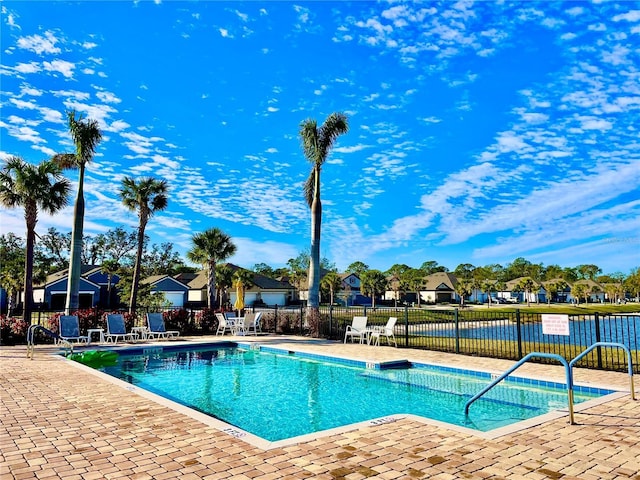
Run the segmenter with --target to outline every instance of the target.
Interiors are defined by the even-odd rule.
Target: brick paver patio
[[[37,346],[35,360],[27,360],[25,346],[0,348],[0,447],[0,479],[175,479],[300,479],[305,478],[358,480],[366,478],[391,479],[584,479],[640,479],[640,400],[632,401],[629,395],[576,412],[576,425],[569,425],[567,416],[493,439],[488,439],[406,418],[398,421],[320,437],[306,442],[270,449],[258,448],[215,428],[76,367],[70,361],[47,354],[57,350],[50,346]],[[291,349],[375,361],[404,359],[500,372],[511,366],[513,362],[422,351],[313,341],[300,338],[261,338],[257,341]],[[576,369],[576,383],[615,387],[628,391],[628,375]],[[517,374],[564,381],[564,367],[527,364]]]

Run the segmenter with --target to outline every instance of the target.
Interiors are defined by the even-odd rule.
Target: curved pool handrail
[[[41,325],[33,324],[35,325],[30,325],[27,331],[27,358],[33,359],[34,354],[35,350],[35,332],[39,330],[40,331],[53,338],[70,350],[68,351],[71,355],[73,352],[73,346],[71,342],[62,338],[56,333],[46,328]]]
[[[627,358],[630,388],[630,392],[632,400],[635,400],[635,395],[633,375],[633,366],[631,352],[629,348],[625,345],[620,343],[612,342],[596,342],[588,347],[588,348],[573,359],[569,362],[569,366],[572,370],[577,362],[589,353],[595,348],[605,346],[621,348],[626,352]]]
[[[570,424],[574,424],[573,399],[573,389],[572,372],[568,362],[561,355],[541,352],[531,352],[521,359],[516,364],[496,378],[488,385],[466,402],[464,409],[465,415],[468,415],[470,405],[494,387],[503,380],[510,374],[530,359],[535,357],[540,358],[547,358],[557,360],[564,365],[567,379],[569,420]]]

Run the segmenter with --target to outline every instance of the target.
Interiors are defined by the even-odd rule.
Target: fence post
[[[277,334],[278,314],[278,306],[276,303],[274,306],[274,334]]]
[[[599,318],[599,313],[596,312],[594,316],[595,334],[596,338],[596,342],[601,342],[601,336]],[[597,356],[597,368],[602,370],[602,353],[601,348],[599,345],[596,350]]]
[[[304,332],[303,326],[304,316],[303,318],[304,312],[304,310],[302,305],[300,305],[300,335],[302,336]]]
[[[455,333],[455,350],[456,354],[460,354],[460,346],[459,325],[459,309],[455,307],[454,311]]]
[[[332,336],[332,329],[333,309],[333,304],[330,304],[329,309],[329,333],[328,338],[330,339],[334,338]]]
[[[405,346],[409,348],[409,321],[408,306],[405,305],[404,310],[405,310],[404,314],[405,320]]]
[[[517,329],[516,327],[517,338],[518,360],[522,359],[523,358],[522,351],[522,342],[521,325],[520,310],[516,308],[516,323]]]
[[[367,306],[365,305],[364,307],[363,305],[364,311],[363,315],[366,316],[367,316]]]

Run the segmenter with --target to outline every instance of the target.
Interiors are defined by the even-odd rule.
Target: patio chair
[[[369,329],[368,338],[368,343],[378,346],[380,345],[380,337],[382,336],[386,337],[387,344],[391,346],[391,340],[393,340],[394,346],[397,347],[397,343],[395,339],[394,332],[394,328],[397,321],[397,317],[390,317],[387,322],[385,326],[374,326]]]
[[[233,335],[235,332],[235,326],[234,322],[227,319],[223,313],[216,313],[215,315],[218,322],[218,327],[216,331],[216,335],[224,335],[227,331]]]
[[[74,315],[64,315],[59,317],[59,335],[60,339],[70,342],[74,341],[78,343],[88,343],[88,336],[84,336],[80,335],[79,322],[78,316]]]
[[[107,314],[107,331],[105,334],[105,339],[107,343],[110,341],[116,343],[120,339],[126,341],[133,341],[137,339],[137,336],[133,333],[127,333],[125,323],[124,316],[121,314]]]
[[[162,313],[146,313],[147,323],[147,338],[153,339],[154,338],[175,338],[180,335],[180,331],[167,331],[165,327],[165,323],[164,318]]]
[[[354,316],[351,325],[346,326],[344,341],[345,345],[349,337],[353,343],[354,338],[358,337],[360,344],[367,340],[368,331],[367,328],[367,316]]]
[[[256,313],[247,313],[244,318],[243,325],[243,332],[244,334],[248,334],[253,330],[254,335],[257,335],[256,327],[256,323],[255,323],[257,315]]]
[[[257,331],[258,332],[262,333],[261,325],[261,321],[263,312],[256,312],[254,322],[254,326],[253,328],[256,335],[257,335]]]

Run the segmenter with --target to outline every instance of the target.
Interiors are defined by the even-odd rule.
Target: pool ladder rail
[[[635,395],[633,376],[633,367],[630,349],[623,344],[611,342],[596,342],[590,346],[584,351],[568,363],[561,355],[539,352],[532,352],[528,354],[520,360],[512,367],[497,377],[488,385],[466,402],[464,409],[465,415],[469,415],[469,406],[507,377],[514,371],[532,358],[546,358],[558,360],[565,368],[568,397],[569,423],[572,425],[575,424],[574,417],[573,378],[573,368],[577,362],[594,349],[600,347],[607,346],[621,348],[626,351],[630,386],[630,393],[632,400],[636,400]]]
[[[56,333],[40,325],[32,325],[28,327],[27,336],[27,358],[33,359],[35,351],[35,335],[36,331],[40,331],[49,336],[53,338],[62,345],[68,350],[65,354],[67,356],[73,353],[73,344],[67,340],[63,339]]]

